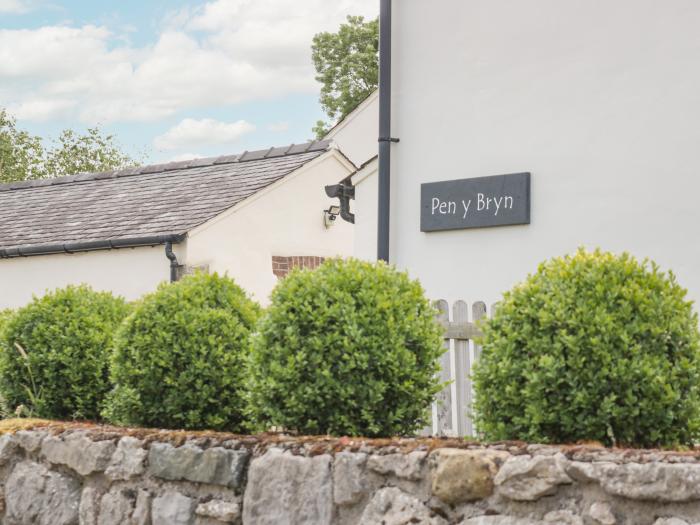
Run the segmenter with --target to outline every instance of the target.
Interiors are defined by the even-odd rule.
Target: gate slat
[[[469,348],[469,341],[465,339],[455,339],[454,343],[455,365],[455,405],[457,416],[457,431],[459,436],[472,435],[472,425],[469,413],[471,410],[471,385],[470,374],[471,368]],[[453,304],[453,323],[465,325],[469,322],[469,308],[466,302],[459,300]]]

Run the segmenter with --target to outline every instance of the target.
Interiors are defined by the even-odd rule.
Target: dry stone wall
[[[453,440],[404,440],[298,439],[275,436],[260,437],[117,430],[109,427],[53,427],[19,431],[0,436],[0,515],[5,525],[33,524],[46,525],[121,525],[314,524],[547,525],[679,525],[700,524],[700,450],[683,453],[608,449],[591,447],[555,447],[508,443],[486,446]]]

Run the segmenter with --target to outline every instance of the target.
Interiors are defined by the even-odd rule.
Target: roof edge
[[[313,152],[320,152],[327,151],[331,146],[331,140],[319,140],[304,143],[245,152],[238,154],[203,158],[126,168],[103,172],[93,173],[84,173],[60,177],[13,182],[0,184],[0,192],[51,186],[88,181],[111,179],[139,175],[155,174],[200,167],[216,166],[226,164],[239,163],[283,157]]]
[[[170,234],[166,235],[160,235],[115,239],[52,244],[19,246],[18,247],[0,248],[0,259],[24,257],[41,255],[62,254],[66,254],[114,249],[152,246],[163,245],[170,242],[175,243],[180,243],[185,240],[187,234]]]

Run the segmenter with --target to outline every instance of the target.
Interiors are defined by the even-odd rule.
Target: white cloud
[[[274,132],[284,132],[288,131],[290,126],[289,122],[285,121],[280,121],[282,122],[278,122],[270,124],[267,127],[268,130]]]
[[[55,118],[60,118],[68,116],[73,109],[77,106],[77,101],[66,99],[55,99],[33,98],[25,101],[16,106],[10,106],[8,109],[13,116],[20,120],[46,121]]]
[[[17,14],[21,14],[26,12],[30,10],[30,6],[20,0],[0,0],[0,13]]]
[[[199,159],[204,157],[203,155],[194,153],[184,153],[173,156],[165,162],[177,162],[189,160]]]
[[[214,145],[232,145],[238,142],[242,136],[255,130],[255,126],[243,119],[232,123],[223,122],[212,119],[203,119],[199,120],[186,118],[163,134],[154,139],[154,146],[160,150],[171,150]]]
[[[374,0],[216,0],[194,9],[186,9],[164,16],[162,28],[152,45],[136,48],[125,43],[124,35],[114,34],[106,28],[88,25],[80,27],[49,26],[31,30],[0,30],[0,98],[6,106],[27,108],[25,118],[43,120],[63,115],[57,108],[70,112],[88,124],[122,121],[152,121],[184,111],[213,106],[228,106],[248,101],[266,99],[297,93],[314,93],[318,91],[310,56],[311,39],[316,32],[336,29],[348,13],[375,16],[378,2]],[[0,6],[10,6],[19,0],[0,0]]]

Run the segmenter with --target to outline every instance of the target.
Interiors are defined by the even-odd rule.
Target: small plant
[[[308,434],[385,436],[412,433],[423,424],[429,406],[440,385],[436,377],[438,366],[437,360],[443,351],[441,329],[435,319],[436,312],[425,298],[421,286],[406,275],[383,263],[374,264],[353,260],[331,259],[314,271],[294,271],[278,284],[272,295],[272,302],[259,327],[259,333],[255,338],[249,367],[251,415],[261,429],[280,427]]]
[[[259,315],[259,307],[229,278],[216,275],[196,274],[173,284],[163,284],[153,293],[144,297],[118,331],[111,366],[111,376],[114,386],[103,412],[106,418],[116,424],[157,426],[167,428],[208,429],[239,431],[243,429],[243,395],[244,363],[249,350],[249,337]]]
[[[579,250],[575,255],[548,261],[524,282],[505,294],[493,318],[484,324],[483,355],[474,371],[476,421],[478,429],[488,440],[517,439],[539,442],[599,441],[603,443],[645,446],[674,446],[693,443],[700,429],[700,351],[697,318],[683,288],[678,285],[673,274],[661,272],[655,264],[646,260],[640,263],[629,255]]]
[[[86,286],[69,286],[36,299],[0,322],[0,393],[7,407],[18,415],[63,419],[75,418],[94,419],[99,418],[99,407],[109,389],[108,374],[108,363],[113,334],[118,325],[128,312],[128,304],[108,293],[94,291]]]

